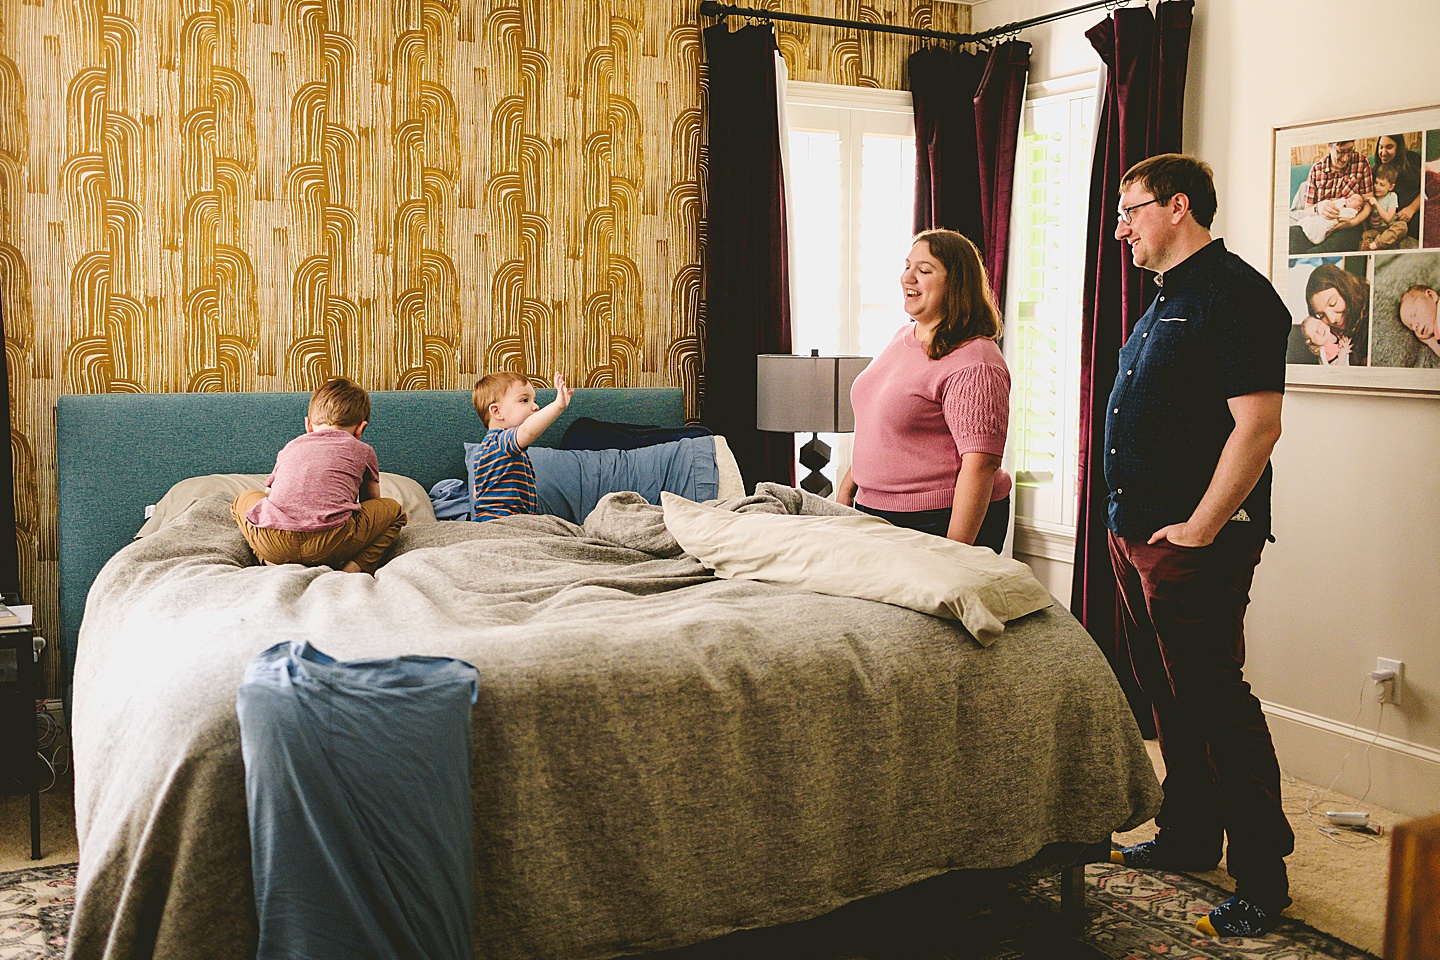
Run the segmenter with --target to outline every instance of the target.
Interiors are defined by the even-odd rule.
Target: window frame
[[[839,353],[859,354],[861,307],[860,237],[856,226],[860,221],[861,189],[852,182],[852,172],[862,168],[865,135],[878,135],[914,139],[913,99],[909,91],[858,87],[802,81],[788,81],[782,93],[782,149],[786,154],[786,207],[791,211],[797,209],[791,199],[789,141],[791,130],[838,131],[842,154],[840,188],[843,201],[839,223],[842,235],[841,268],[846,281],[839,287],[837,308],[841,314]],[[834,472],[833,482],[837,486],[850,462],[853,434],[821,434],[820,438],[832,447],[830,467]],[[790,274],[792,304],[798,302],[797,288],[798,272],[792,268]],[[790,263],[795,264],[796,230],[788,230]],[[831,110],[834,123],[815,123],[815,112]],[[796,450],[809,440],[808,434],[795,434]],[[792,341],[794,353],[808,353],[807,345]],[[900,267],[898,259],[895,271],[898,292]],[[797,477],[807,472],[797,462]],[[902,309],[897,291],[896,304],[897,314]]]
[[[1066,523],[1023,515],[1020,511],[1021,498],[1016,491],[1014,517],[1014,553],[1073,564],[1076,536],[1076,523]],[[1091,71],[1058,78],[1033,82],[1027,88],[1022,111],[1027,111],[1037,104],[1093,96],[1092,137],[1085,159],[1085,170],[1092,170],[1099,114],[1104,95],[1102,71]],[[1017,176],[1015,187],[1016,199],[1012,204],[1011,243],[1008,258],[1009,269],[1017,269],[1024,259],[1026,205],[1023,201],[1023,185]],[[1065,378],[1065,390],[1078,385],[1079,359],[1079,335],[1083,320],[1083,301],[1061,331],[1061,345],[1074,343],[1077,348],[1075,356],[1064,358],[1070,371]],[[1061,457],[1064,462],[1075,461],[1063,470],[1059,482],[1070,489],[1069,493],[1062,487],[1058,496],[1073,495],[1078,478],[1078,436],[1062,437]],[[1013,274],[1007,284],[1007,302],[1003,306],[1007,333],[1018,329],[1021,284]],[[1007,336],[1004,344],[1007,363],[1016,370],[1021,359],[1015,355],[1019,338]],[[1015,464],[1015,444],[1010,443],[1004,463],[1018,485],[1022,480]],[[1085,224],[1089,219],[1089,179],[1083,192]],[[1063,410],[1057,428],[1062,431],[1071,429],[1071,419]],[[1022,127],[1016,145],[1017,155],[1023,144],[1023,112]],[[1083,267],[1080,281],[1083,298]]]

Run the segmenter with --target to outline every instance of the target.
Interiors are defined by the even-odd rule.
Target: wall
[[[1413,815],[1440,811],[1440,406],[1440,397],[1421,399],[1294,391],[1287,393],[1282,437],[1273,456],[1275,536],[1258,570],[1247,625],[1249,659],[1246,674],[1265,705],[1285,772],[1323,786],[1339,775],[1338,788],[1382,805]],[[1385,18],[1392,30],[1354,33],[1348,70],[1316,68],[1313,48],[1298,41],[1308,25],[1347,22],[1354,5],[1338,0],[1197,0],[1186,96],[1184,146],[1214,166],[1220,203],[1214,232],[1250,263],[1268,274],[1273,127],[1434,104],[1440,76],[1433,40],[1440,31],[1440,9],[1430,0],[1385,0]],[[1023,36],[1035,45],[1033,80],[1093,70],[1098,60],[1082,33],[1103,17],[1103,10],[1030,29]],[[1406,661],[1404,701],[1379,717],[1378,706],[1360,700],[1363,681],[1378,656]],[[1072,6],[1047,0],[992,0],[971,8],[975,31]],[[1359,65],[1382,62],[1405,64],[1402,82]],[[1068,584],[1069,572],[1050,560],[1045,575]],[[1361,759],[1379,720],[1380,735],[1367,761]],[[1342,757],[1354,750],[1341,775]]]
[[[36,603],[40,632],[58,633],[53,408],[61,393],[308,390],[331,375],[348,375],[371,389],[463,388],[491,368],[519,369],[546,379],[558,368],[580,387],[680,385],[697,413],[704,220],[705,123],[703,47],[695,0],[530,0],[512,4],[469,0],[0,0],[0,284],[9,368],[22,593]],[[901,88],[912,39],[800,26],[782,28],[780,43],[794,79]],[[815,0],[788,8],[830,16],[960,31],[969,20],[966,7],[909,0]]]

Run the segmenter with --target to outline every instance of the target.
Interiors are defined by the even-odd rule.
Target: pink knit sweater
[[[951,506],[962,455],[973,451],[1003,455],[1008,429],[1010,376],[999,347],[991,339],[974,339],[938,360],[931,360],[915,336],[913,323],[907,323],[853,383],[852,400],[856,422],[851,476],[858,486],[857,501],[874,509],[903,512],[943,509]],[[1001,500],[1011,492],[1011,477],[1002,469],[995,473],[990,502]]]

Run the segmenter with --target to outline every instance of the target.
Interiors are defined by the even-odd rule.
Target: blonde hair
[[[497,371],[486,375],[477,380],[472,390],[472,399],[476,412],[488,428],[489,424],[489,406],[504,399],[507,392],[515,385],[528,385],[533,382],[527,376],[509,371]]]
[[[312,424],[320,424],[337,427],[352,427],[369,420],[371,409],[370,398],[365,390],[347,378],[337,377],[327,381],[312,394],[307,413]]]

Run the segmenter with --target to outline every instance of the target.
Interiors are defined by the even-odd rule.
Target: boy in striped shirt
[[[515,514],[535,514],[538,508],[534,469],[526,450],[556,419],[567,406],[573,393],[560,373],[555,374],[556,398],[542,409],[536,402],[534,385],[525,375],[502,371],[489,374],[477,381],[473,389],[473,404],[488,429],[473,460],[471,496],[474,520],[482,521]]]

